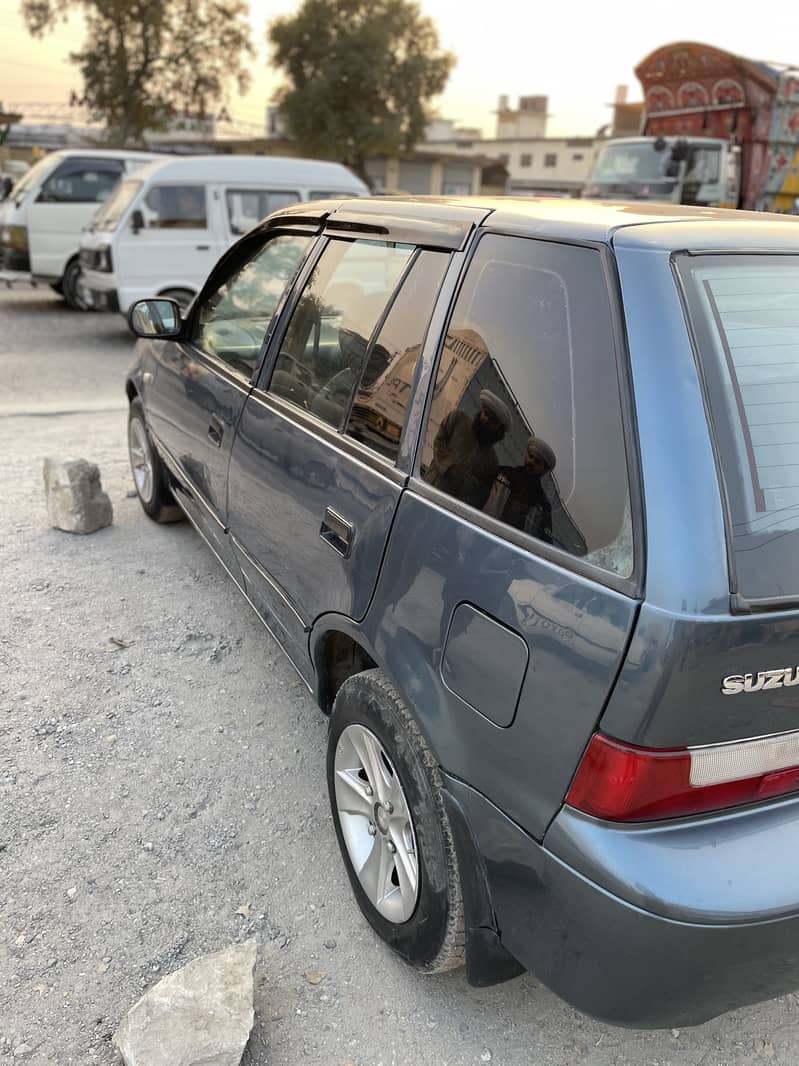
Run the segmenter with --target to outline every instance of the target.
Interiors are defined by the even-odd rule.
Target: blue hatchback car
[[[415,968],[431,973],[465,963],[470,982],[489,985],[529,969],[571,1005],[616,1024],[645,1028],[689,1024],[799,986],[799,221],[773,216],[662,206],[565,201],[383,198],[298,204],[272,215],[225,253],[184,319],[169,299],[141,300],[129,315],[141,340],[128,379],[130,459],[141,506],[157,522],[187,515],[286,654],[330,721],[327,773],[334,828],[357,902],[375,931]]]

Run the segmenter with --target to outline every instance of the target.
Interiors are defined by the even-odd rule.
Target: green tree
[[[83,48],[69,57],[79,68],[83,77],[85,102],[94,118],[106,124],[108,142],[122,146],[142,143],[145,130],[163,129],[174,115],[186,110],[202,115],[222,101],[231,82],[244,92],[250,82],[245,60],[253,54],[246,0],[22,0],[21,11],[31,34],[42,37],[71,12],[80,9],[86,17],[87,35]]]
[[[296,14],[275,19],[266,33],[273,49],[274,64],[285,73],[288,83],[277,95],[281,116],[303,153],[342,161],[366,181],[365,160],[375,154],[409,151],[423,134],[429,100],[444,89],[456,58],[440,49],[436,27],[412,0],[304,0]]]

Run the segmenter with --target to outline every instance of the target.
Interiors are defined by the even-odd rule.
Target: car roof
[[[328,227],[340,217],[356,228],[359,223],[376,226],[383,220],[401,219],[409,229],[414,223],[463,226],[469,223],[491,229],[505,229],[539,238],[645,246],[665,250],[799,251],[799,217],[761,212],[750,212],[721,208],[691,207],[668,203],[595,201],[569,198],[442,197],[379,196],[350,200],[298,205],[269,217],[272,225],[278,217],[302,210],[302,214],[325,213]]]
[[[165,180],[194,178],[205,181],[268,181],[272,183],[285,183],[291,187],[297,184],[319,186],[325,191],[361,191],[365,189],[364,184],[344,166],[334,162],[275,156],[215,155],[196,155],[162,158],[138,170],[136,177],[142,181],[155,176]]]

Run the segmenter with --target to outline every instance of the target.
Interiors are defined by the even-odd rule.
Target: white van
[[[87,293],[95,306],[126,312],[135,300],[154,295],[168,295],[187,308],[224,250],[267,215],[286,205],[300,201],[369,195],[368,186],[338,163],[290,158],[254,156],[198,156],[158,161],[125,180],[100,211],[81,243],[81,261]]]
[[[80,150],[66,149],[49,153],[23,175],[0,206],[0,284],[46,283],[62,294],[68,305],[75,309],[84,309],[87,305],[81,294],[79,254],[81,232],[90,221],[101,203],[107,199],[120,179],[144,164],[165,157],[157,153],[117,150]]]

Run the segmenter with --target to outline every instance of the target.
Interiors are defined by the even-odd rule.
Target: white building
[[[496,137],[489,139],[465,135],[478,131],[457,129],[451,121],[438,119],[429,127],[426,141],[417,146],[417,150],[492,157],[505,164],[509,174],[507,193],[517,195],[578,195],[588,178],[594,157],[596,137],[554,138],[546,136],[547,107],[548,99],[544,96],[520,97],[518,109],[510,109],[507,96],[500,96],[497,114]]]

